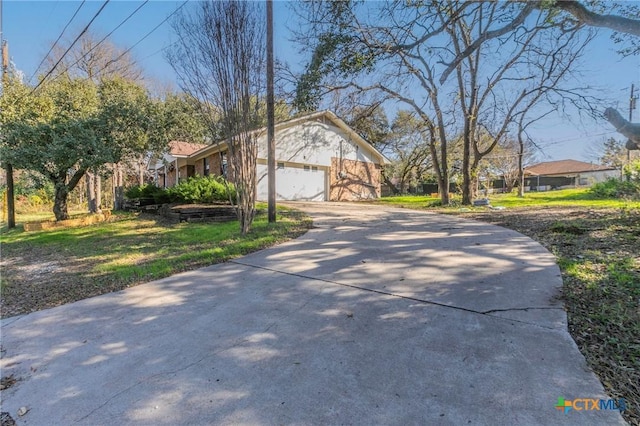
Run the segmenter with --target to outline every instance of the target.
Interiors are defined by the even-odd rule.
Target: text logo
[[[612,410],[616,410],[621,412],[626,410],[626,402],[624,398],[616,399],[607,399],[579,398],[571,400],[567,400],[563,397],[559,397],[555,406],[556,409],[565,413],[565,414],[572,410],[579,411],[589,411]]]

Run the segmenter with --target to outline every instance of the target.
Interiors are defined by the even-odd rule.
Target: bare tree
[[[53,76],[67,75],[68,77],[87,78],[97,83],[101,80],[118,77],[141,83],[144,79],[143,72],[127,49],[116,45],[108,39],[91,32],[85,32],[74,46],[63,59],[54,72]],[[48,68],[54,65],[68,48],[69,42],[57,44],[45,63]]]
[[[529,9],[529,4],[502,2],[449,2],[434,1],[429,4],[400,2],[376,4],[377,11],[368,3],[366,13],[354,6],[329,2],[325,8],[313,4],[312,30],[318,35],[315,54],[300,82],[298,97],[301,103],[311,95],[322,95],[323,91],[311,86],[313,82],[324,81],[324,90],[351,89],[360,92],[377,91],[407,107],[423,122],[444,205],[449,203],[449,147],[457,135],[462,135],[462,150],[463,204],[470,204],[475,194],[478,164],[507,136],[519,114],[526,110],[532,98],[540,97],[541,88],[545,87],[559,95],[564,103],[590,108],[584,94],[586,90],[565,78],[567,70],[571,70],[590,37],[551,19],[546,10]],[[513,28],[504,28],[504,22],[516,22],[523,13],[529,18]]]
[[[535,154],[535,146],[524,138],[521,146],[521,140],[512,137],[508,137],[496,147],[491,154],[483,159],[487,166],[486,167],[496,175],[503,178],[505,192],[511,192],[518,184],[521,188],[523,186],[519,181],[521,167],[522,168],[533,161]]]
[[[613,42],[621,46],[617,51],[624,56],[640,54],[640,7],[637,2],[591,2],[587,4],[573,0],[520,0],[524,5],[520,12],[512,18],[501,21],[501,25],[497,27],[486,27],[478,33],[474,39],[448,63],[439,80],[443,84],[460,63],[474,53],[485,43],[493,39],[515,31],[524,24],[527,19],[537,11],[544,11],[548,12],[549,19],[557,23],[564,29],[578,30],[582,28],[596,27],[612,30],[611,38]],[[604,117],[621,133],[629,139],[628,146],[629,150],[640,149],[640,124],[634,124],[627,122],[618,111],[612,108],[607,108],[604,112]]]
[[[264,13],[262,5],[254,2],[226,1],[198,1],[191,9],[181,11],[172,24],[178,40],[166,54],[178,76],[182,89],[198,100],[205,116],[210,119],[210,128],[214,136],[220,122],[229,156],[230,178],[235,183],[236,201],[236,209],[242,233],[246,234],[250,229],[255,212],[257,136],[253,131],[260,121],[259,104],[258,100],[264,92],[263,77],[265,72]],[[221,120],[214,119],[219,115]]]

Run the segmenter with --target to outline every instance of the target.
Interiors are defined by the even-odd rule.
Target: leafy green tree
[[[67,201],[68,193],[74,189],[88,168],[96,165],[105,157],[110,155],[109,149],[98,141],[100,126],[97,118],[99,101],[97,91],[94,85],[78,80],[61,80],[42,88],[40,92],[31,95],[29,88],[15,80],[6,86],[1,101],[0,123],[2,124],[4,136],[0,150],[3,158],[19,168],[36,171],[44,175],[53,183],[55,191],[54,211],[57,221],[68,218]]]
[[[391,132],[388,138],[389,141],[385,153],[391,159],[392,163],[390,167],[393,175],[397,179],[399,192],[404,193],[408,186],[415,185],[432,166],[428,141],[428,131],[423,121],[419,120],[416,116],[409,111],[405,110],[399,110],[391,126]]]
[[[207,137],[211,137],[211,135],[216,135],[215,140],[220,140],[222,136],[220,127],[214,119],[212,122],[214,127],[209,130],[209,120],[202,115],[203,108],[198,105],[199,101],[188,94],[182,93],[168,93],[162,99],[158,98],[153,100],[151,105],[153,116],[156,121],[149,131],[158,133],[152,137],[159,141],[166,140],[166,141],[177,140],[200,143]],[[161,149],[166,146],[160,146]]]
[[[155,120],[149,120],[149,100],[144,89],[134,83],[122,79],[104,80],[99,86],[86,79],[54,79],[33,94],[31,88],[15,80],[6,85],[0,101],[0,122],[4,136],[0,143],[0,153],[3,159],[14,164],[19,168],[39,172],[53,183],[55,193],[53,210],[57,221],[69,218],[67,203],[68,195],[78,184],[87,171],[109,163],[117,163],[125,156],[145,151],[163,143],[149,131]]]
[[[371,107],[353,106],[343,115],[342,111],[338,111],[338,114],[343,116],[347,124],[364,139],[381,151],[383,151],[388,141],[388,137],[390,132],[390,125],[386,114],[383,108],[378,104]]]
[[[614,167],[620,170],[626,161],[626,150],[624,142],[616,140],[615,138],[610,137],[603,142],[600,152],[601,155],[599,159],[603,165]]]

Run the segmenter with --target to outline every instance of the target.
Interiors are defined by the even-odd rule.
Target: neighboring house
[[[168,143],[170,149],[164,154],[162,158],[152,157],[149,163],[149,168],[157,185],[164,188],[174,186],[181,180],[195,175],[195,169],[194,162],[189,160],[189,155],[209,145],[177,141],[172,141]]]
[[[533,190],[543,191],[546,190],[590,186],[595,183],[604,181],[611,177],[617,177],[621,174],[615,167],[611,167],[573,160],[559,160],[539,163],[525,168],[525,187],[529,187]]]
[[[381,168],[387,161],[385,157],[348,126],[345,122],[329,111],[321,111],[276,124],[275,129],[276,151],[276,197],[280,200],[337,201],[380,198]],[[195,175],[206,176],[211,174],[226,176],[227,164],[226,142],[203,146],[197,150],[181,157],[174,154],[170,154],[175,164],[174,169],[179,171],[178,178]],[[266,127],[255,131],[258,137],[257,172],[257,200],[267,200],[267,144]],[[172,186],[176,180],[169,179],[164,167],[158,162],[155,169],[158,186]],[[160,177],[164,171],[164,180]]]

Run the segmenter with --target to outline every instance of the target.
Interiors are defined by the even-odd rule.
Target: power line
[[[148,55],[141,59],[141,61],[145,61],[144,60],[156,55],[176,44],[182,40],[178,40],[176,41],[171,43],[163,47]]]
[[[33,79],[37,72],[45,61],[49,55],[53,50],[63,35],[66,30],[80,10],[85,3],[86,0],[83,0],[65,26],[60,34],[51,47],[47,53],[36,68],[31,76],[28,80],[29,82]]]
[[[592,138],[594,137],[607,135],[612,133],[616,133],[616,130],[611,130],[613,131],[609,131],[601,133],[586,136],[572,137],[572,138],[548,141],[543,142],[548,144],[553,145],[560,143],[568,142],[572,141],[581,140],[588,138]]]
[[[60,76],[66,72],[74,66],[81,60],[89,54],[101,44],[117,30],[123,25],[135,14],[146,4],[150,1],[146,0],[139,6],[130,14],[119,24],[110,32],[97,43],[87,52],[79,58],[72,64],[65,68],[63,72],[60,73]]]
[[[31,92],[34,93],[42,84],[46,80],[49,75],[51,75],[56,68],[61,62],[74,45],[75,45],[82,35],[87,31],[90,26],[94,21],[100,14],[109,2],[111,0],[106,0],[98,11],[71,44],[62,55],[61,57],[46,75],[45,75]]]
[[[189,0],[186,0],[177,8],[161,22],[133,45],[116,58],[107,62],[98,72],[99,73],[103,71],[110,65],[116,62],[129,52],[144,40],[161,26],[166,22],[183,7],[184,7]]]

